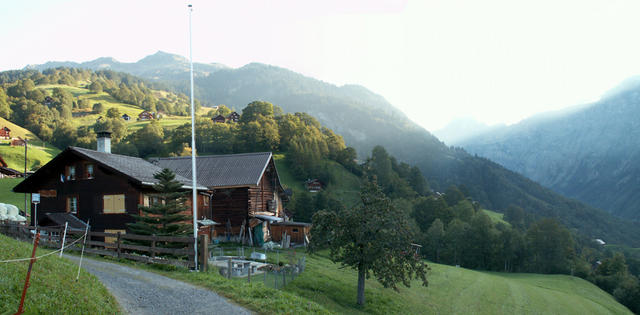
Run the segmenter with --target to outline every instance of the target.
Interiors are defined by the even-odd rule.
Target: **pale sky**
[[[590,0],[564,1],[452,1],[369,1],[365,0],[281,1],[119,1],[45,1],[1,1],[0,6],[0,70],[18,69],[30,64],[67,60],[80,62],[106,56],[125,62],[133,62],[159,50],[188,56],[188,2],[193,4],[193,53],[195,62],[218,62],[233,67],[240,67],[253,61],[284,67],[338,85],[349,83],[360,84],[383,96],[417,123],[432,131],[459,117],[471,117],[488,124],[513,123],[533,114],[596,100],[603,93],[628,77],[640,74],[640,1]]]

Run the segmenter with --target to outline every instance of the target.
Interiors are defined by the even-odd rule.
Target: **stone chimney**
[[[102,131],[97,133],[97,150],[98,152],[111,153],[111,132],[109,131]]]

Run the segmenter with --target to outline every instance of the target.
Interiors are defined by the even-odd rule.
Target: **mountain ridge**
[[[306,112],[317,118],[321,123],[344,137],[346,144],[356,148],[361,158],[365,158],[375,145],[382,145],[399,160],[418,166],[435,190],[443,191],[451,184],[464,186],[470,196],[487,208],[503,211],[510,205],[517,205],[532,213],[542,216],[556,217],[570,228],[579,229],[588,237],[599,238],[606,233],[612,242],[640,245],[640,230],[638,226],[609,217],[607,213],[563,197],[487,159],[476,157],[459,148],[449,147],[429,132],[413,122],[403,113],[388,102],[383,97],[360,86],[338,86],[299,74],[284,68],[256,63],[252,63],[239,68],[224,68],[210,74],[197,76],[195,82],[195,96],[204,104],[224,104],[238,109],[255,100],[265,100],[282,107],[285,112]],[[147,67],[145,74],[138,74],[148,79],[166,84],[174,91],[185,93],[189,91],[188,72],[181,70],[180,64],[169,68]],[[140,70],[133,67],[126,72],[134,73]]]

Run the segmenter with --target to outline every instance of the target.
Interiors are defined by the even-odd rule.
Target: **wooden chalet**
[[[269,228],[270,223],[283,221],[284,215],[284,208],[283,203],[287,198],[281,185],[277,170],[271,152],[205,156],[197,156],[197,170],[198,182],[213,192],[211,202],[211,219],[217,223],[211,237],[238,236],[244,223],[246,236],[246,228],[251,227],[253,236],[257,242],[270,240],[271,236]],[[168,168],[185,177],[191,177],[191,157],[173,157],[153,159],[152,162],[163,168]]]
[[[138,116],[138,120],[153,120],[154,118],[154,114],[148,111],[142,111]]]
[[[152,194],[157,193],[152,186],[159,181],[152,176],[162,170],[160,167],[140,158],[114,154],[110,154],[110,134],[106,132],[98,133],[98,151],[70,146],[33,174],[13,188],[14,193],[40,193],[40,202],[37,207],[37,218],[32,204],[31,216],[40,224],[58,224],[65,213],[73,215],[83,222],[89,222],[92,231],[105,232],[126,232],[126,224],[135,221],[131,214],[140,214],[139,205],[149,205],[153,200]],[[199,218],[210,212],[209,205],[209,196],[206,192],[206,187],[197,187],[201,192],[197,198]],[[185,190],[191,189],[191,180],[178,175],[175,178],[182,183]],[[193,215],[190,209],[185,215]],[[191,204],[191,194],[187,204]]]
[[[323,184],[320,180],[316,179],[310,179],[306,181],[305,182],[305,186],[309,192],[318,192],[322,190],[324,185]]]
[[[212,118],[212,121],[215,123],[224,123],[226,122],[226,118],[224,116],[220,115],[217,116]]]
[[[237,112],[233,111],[235,112],[230,113],[228,117],[227,116],[227,121],[230,121],[236,123],[239,121],[240,117],[240,116]]]
[[[11,134],[10,136],[11,131],[8,127],[4,126],[1,130],[0,128],[0,137],[5,137],[3,138],[9,139],[11,138]]]

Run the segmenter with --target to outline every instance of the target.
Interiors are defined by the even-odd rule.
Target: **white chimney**
[[[98,152],[111,153],[111,132],[107,131],[102,131],[97,133],[97,150]]]

